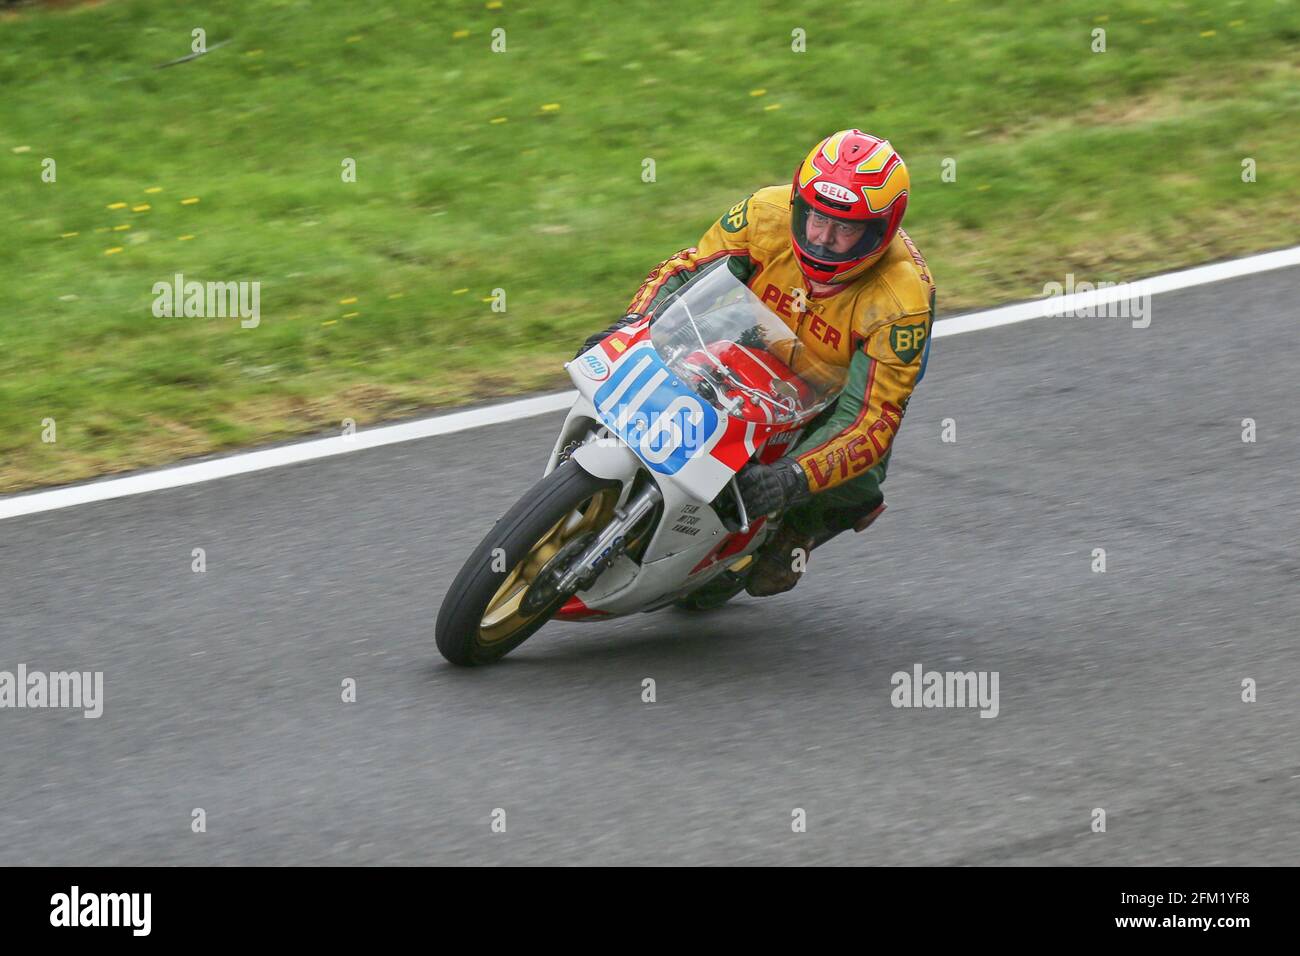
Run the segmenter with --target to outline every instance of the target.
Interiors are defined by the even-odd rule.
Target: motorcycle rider
[[[862,531],[885,509],[881,490],[892,446],[913,389],[925,372],[936,290],[923,257],[900,226],[908,202],[909,174],[891,143],[856,129],[841,130],[819,142],[796,169],[792,184],[764,187],[730,208],[697,243],[657,265],[636,292],[622,321],[586,340],[583,352],[617,329],[655,311],[666,298],[701,269],[721,260],[825,363],[847,368],[847,381],[837,401],[807,427],[793,451],[769,465],[750,462],[736,479],[748,513],[753,517],[786,510],[780,529],[759,551],[743,585],[753,597],[780,593],[796,586],[812,550],[849,528]],[[741,583],[719,579],[707,585],[729,597]]]

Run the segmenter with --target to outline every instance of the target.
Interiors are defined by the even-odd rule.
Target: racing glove
[[[629,313],[621,318],[608,328],[589,336],[582,346],[575,355],[575,359],[596,345],[609,335],[641,319],[643,315],[636,313]]]
[[[738,486],[748,514],[751,519],[785,508],[811,497],[805,472],[793,458],[783,457],[768,465],[753,462],[740,471],[737,477]]]

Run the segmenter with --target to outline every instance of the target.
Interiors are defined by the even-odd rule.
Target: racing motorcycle
[[[436,625],[437,647],[452,664],[475,665],[499,660],[549,621],[594,621],[676,605],[693,611],[717,607],[742,590],[753,554],[778,527],[781,515],[747,515],[735,476],[751,459],[770,464],[794,446],[805,427],[840,394],[847,370],[821,361],[721,261],[696,275],[650,314],[616,331],[565,366],[578,391],[540,481],[498,521],[460,570],[441,606]]]

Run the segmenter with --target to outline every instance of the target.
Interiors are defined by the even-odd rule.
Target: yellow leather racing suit
[[[912,392],[925,370],[934,310],[935,287],[924,258],[901,228],[882,257],[866,270],[827,294],[815,295],[795,259],[790,233],[790,186],[764,187],[729,209],[693,247],[681,251],[653,269],[632,299],[628,313],[646,314],[703,267],[721,260],[823,361],[847,369],[846,383],[837,401],[809,426],[790,455],[803,468],[813,498],[789,512],[786,522],[805,534],[822,537],[845,529],[884,502],[878,485],[884,480],[888,458]]]

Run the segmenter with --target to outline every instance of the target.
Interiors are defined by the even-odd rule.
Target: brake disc
[[[558,586],[560,581],[568,570],[570,563],[582,554],[595,541],[597,532],[589,532],[572,540],[562,547],[551,560],[546,563],[538,573],[521,601],[520,610],[526,614],[535,614],[544,609],[561,596]]]

